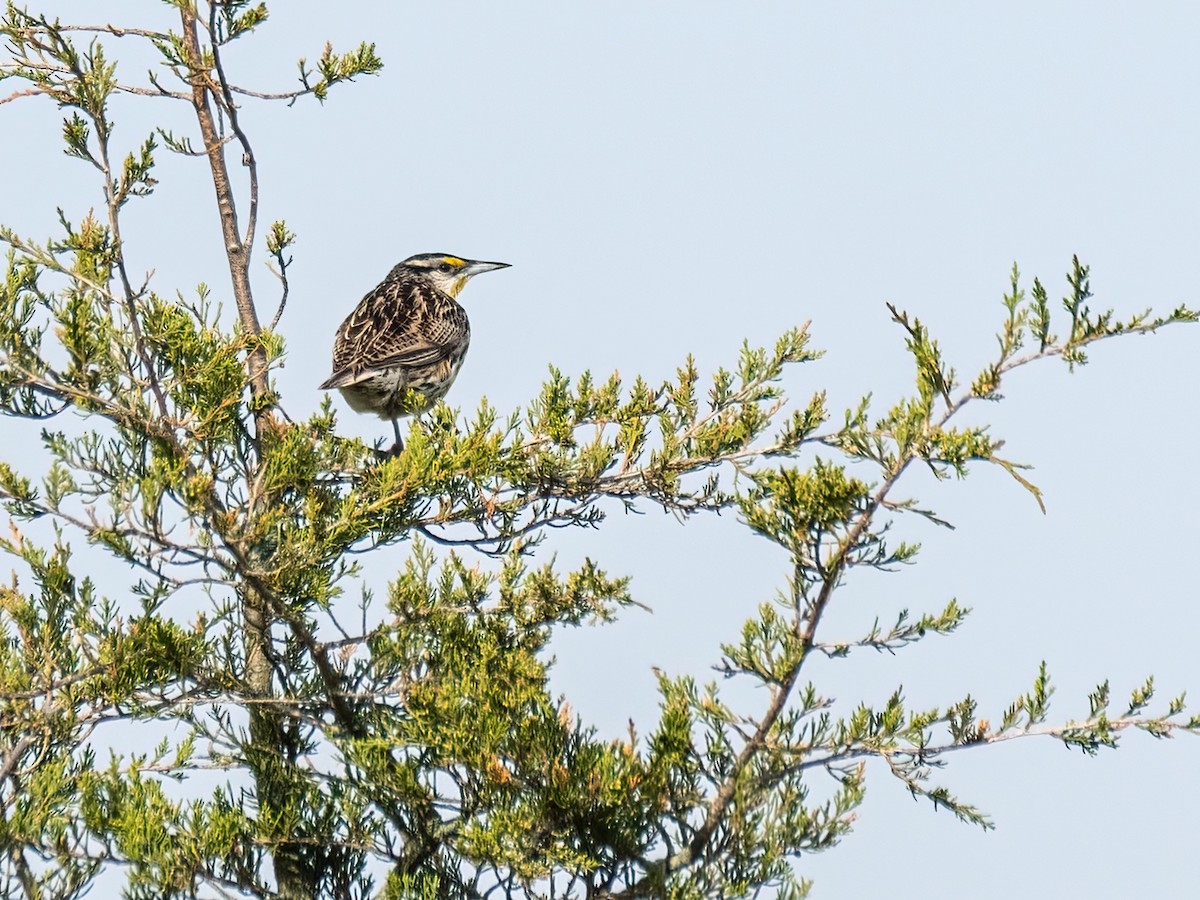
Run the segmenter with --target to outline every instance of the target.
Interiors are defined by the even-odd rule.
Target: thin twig
[[[17,91],[5,97],[0,98],[0,105],[11,102],[17,99],[28,96],[33,96],[45,93],[41,88],[35,87]]]
[[[146,375],[147,380],[158,406],[160,416],[167,418],[169,410],[167,400],[146,345],[137,304],[139,295],[135,293],[127,270],[124,245],[121,237],[119,212],[122,201],[116,194],[116,182],[112,174],[108,151],[109,128],[93,117],[96,127],[97,144],[100,155],[99,163],[105,176],[104,187],[109,223],[113,241],[117,249],[116,264],[123,292],[123,301],[126,308],[135,349]],[[122,188],[126,191],[129,187],[122,182]]]
[[[289,294],[289,283],[286,273],[287,264],[282,260],[282,250],[277,258],[279,260],[280,266],[278,271],[272,267],[268,267],[272,273],[280,280],[282,287],[282,291],[278,307],[268,327],[268,331],[274,332],[280,320],[286,306]]]

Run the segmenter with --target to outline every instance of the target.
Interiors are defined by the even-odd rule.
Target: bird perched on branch
[[[374,413],[393,422],[397,453],[403,446],[398,421],[400,417],[423,413],[445,395],[458,374],[470,342],[470,328],[466,312],[455,299],[471,276],[509,266],[505,263],[474,261],[449,254],[417,254],[396,265],[379,285],[369,292],[339,327],[333,347],[332,375],[319,387],[323,390],[338,389],[354,411]]]

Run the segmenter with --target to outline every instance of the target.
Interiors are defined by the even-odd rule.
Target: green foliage
[[[485,403],[466,417],[443,405],[411,424],[403,453],[388,456],[340,435],[329,403],[306,421],[290,420],[271,380],[285,348],[281,324],[295,234],[280,220],[267,229],[264,246],[281,286],[274,319],[261,326],[245,274],[257,235],[223,230],[234,276],[229,290],[157,291],[129,282],[119,224],[127,203],[151,196],[158,146],[220,165],[232,141],[251,167],[250,197],[222,194],[229,207],[257,199],[257,170],[241,120],[255,99],[327,98],[330,86],[381,70],[372,45],[300,63],[300,88],[266,96],[228,80],[221,49],[269,22],[265,3],[174,0],[180,31],[68,27],[8,5],[1,28],[12,57],[0,73],[64,108],[63,149],[99,171],[103,207],[40,242],[0,225],[7,251],[0,291],[0,411],[36,431],[46,462],[41,471],[0,460],[11,582],[0,588],[0,876],[6,895],[77,897],[106,868],[119,864],[129,896],[182,897],[218,892],[291,897],[591,896],[804,896],[797,856],[833,847],[853,826],[872,762],[934,806],[986,829],[988,817],[931,780],[950,752],[1040,733],[1094,754],[1134,727],[1159,738],[1200,727],[1179,696],[1159,707],[1152,678],[1115,714],[1107,681],[1092,694],[1083,719],[1048,725],[1052,687],[1044,663],[1031,688],[990,720],[970,696],[913,708],[898,689],[881,702],[838,707],[804,671],[814,653],[837,661],[862,648],[891,653],[960,627],[970,610],[953,599],[853,638],[827,638],[822,620],[849,573],[860,566],[888,572],[915,561],[919,546],[892,537],[909,513],[947,524],[897,489],[913,462],[946,479],[993,463],[1042,500],[987,429],[955,421],[973,400],[997,401],[1010,371],[1057,355],[1074,369],[1095,341],[1197,319],[1192,309],[1122,318],[1092,309],[1088,267],[1072,261],[1060,340],[1051,332],[1052,304],[1038,279],[1027,296],[1013,267],[995,356],[964,389],[925,324],[892,307],[916,369],[912,394],[877,412],[869,396],[837,415],[821,390],[793,405],[782,390],[789,372],[818,358],[806,325],[706,376],[690,356],[665,381],[552,371],[527,407],[507,415]],[[553,628],[612,620],[635,601],[629,581],[588,559],[572,570],[534,560],[554,527],[602,527],[609,513],[654,506],[686,518],[727,511],[786,558],[784,583],[721,648],[720,675],[759,686],[757,709],[729,702],[717,685],[660,673],[658,721],[615,739],[600,735],[547,688]],[[161,129],[130,148],[115,147],[109,105],[115,94],[153,93],[189,106],[199,130],[180,137]],[[146,84],[123,82],[103,43],[115,35],[145,40],[162,58]],[[389,547],[399,569],[381,603],[363,587],[358,557]],[[96,558],[121,560],[133,573],[127,585],[87,577]],[[151,752],[124,737],[165,731]],[[212,296],[231,298],[236,327]]]
[[[352,52],[340,55],[333,52],[332,44],[326,44],[318,60],[315,72],[309,68],[305,59],[301,59],[298,64],[301,82],[305,90],[311,92],[319,101],[324,102],[332,85],[345,81],[353,81],[355,77],[361,74],[377,74],[382,68],[383,64],[375,52],[375,45],[363,43]]]

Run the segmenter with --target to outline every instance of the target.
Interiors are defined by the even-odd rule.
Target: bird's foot
[[[404,448],[402,443],[396,443],[389,448],[375,447],[374,452],[379,461],[383,461],[397,457],[402,453]]]

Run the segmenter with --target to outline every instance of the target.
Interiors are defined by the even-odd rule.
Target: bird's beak
[[[509,267],[510,264],[499,262],[469,261],[461,271],[467,278],[486,272]]]

